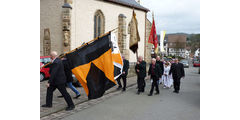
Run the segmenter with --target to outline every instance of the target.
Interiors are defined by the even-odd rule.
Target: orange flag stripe
[[[85,91],[88,96],[89,92],[87,85],[87,80],[86,80],[88,73],[90,69],[91,62],[87,64],[86,64],[76,67],[73,69],[72,70],[72,71],[77,79],[81,84]]]
[[[112,54],[113,62],[119,63],[119,64],[123,65],[123,63],[120,53],[116,54]]]
[[[98,58],[92,61],[92,63],[94,63],[100,70],[104,72],[105,76],[110,80],[116,84],[116,81],[114,79],[114,73],[113,75],[114,71],[114,67],[112,57],[112,50],[110,49]]]

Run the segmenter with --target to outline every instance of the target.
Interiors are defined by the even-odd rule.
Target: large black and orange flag
[[[66,55],[70,65],[73,73],[81,84],[85,91],[88,96],[89,99],[94,99],[103,96],[104,92],[115,85],[117,83],[114,79],[115,76],[121,74],[122,69],[121,67],[117,67],[113,64],[117,62],[121,65],[123,65],[122,61],[121,56],[117,56],[116,54],[113,54],[113,49],[114,51],[113,45],[111,39],[111,31],[110,33],[86,45],[77,49],[77,50]],[[118,61],[114,60],[118,58]],[[120,72],[115,72],[118,70]]]

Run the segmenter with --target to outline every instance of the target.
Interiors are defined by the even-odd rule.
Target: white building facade
[[[186,53],[185,55],[186,52],[186,49],[182,48],[178,49],[173,48],[169,48],[168,54],[174,56],[179,56],[185,58],[186,57]]]

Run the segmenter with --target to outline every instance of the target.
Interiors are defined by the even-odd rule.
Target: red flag
[[[153,44],[155,48],[156,49],[158,45],[158,40],[156,32],[155,23],[154,18],[153,21],[151,31],[150,33],[148,42]]]

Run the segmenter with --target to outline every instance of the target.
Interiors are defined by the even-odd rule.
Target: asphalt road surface
[[[150,90],[150,81],[148,81],[145,89],[145,93],[138,95],[136,94],[137,90],[135,85],[125,92],[116,96],[114,96],[98,104],[69,116],[63,119],[66,120],[200,120],[200,74],[198,74],[198,68],[189,67],[191,68],[185,68],[185,72],[186,76],[185,78],[181,80],[181,86],[179,94],[173,93],[173,88],[169,89],[164,88],[160,84],[160,95],[147,96]]]

